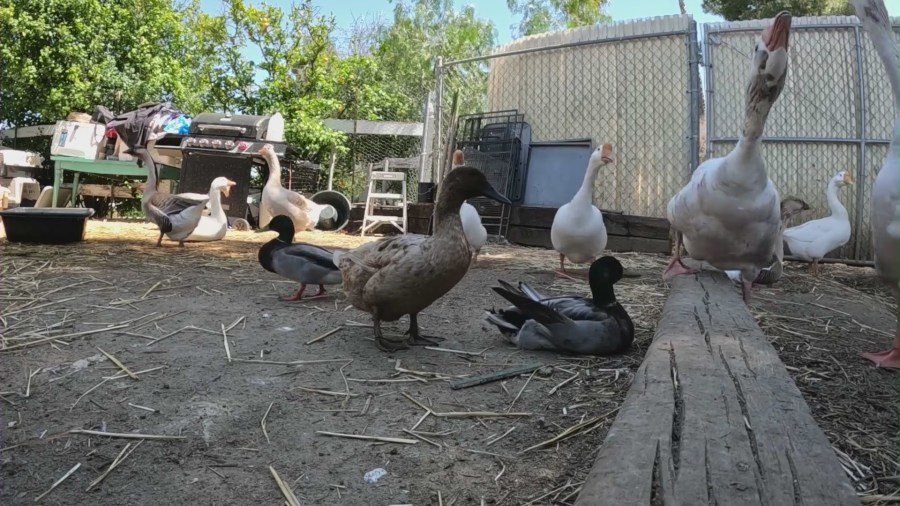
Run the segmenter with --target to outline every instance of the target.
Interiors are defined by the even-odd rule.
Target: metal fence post
[[[864,200],[866,184],[866,162],[867,132],[865,104],[865,82],[862,60],[863,56],[861,40],[860,25],[856,23],[854,30],[856,50],[858,95],[859,101],[859,111],[858,134],[859,140],[858,167],[856,181],[856,214],[854,228],[856,232],[853,258],[860,261],[862,244],[860,231],[864,224]]]
[[[712,155],[712,146],[714,115],[713,117],[714,103],[713,70],[714,62],[713,64],[712,47],[709,26],[704,23],[703,30],[703,58],[706,90],[705,95],[706,99],[705,104],[706,134],[706,158],[709,159]]]
[[[432,159],[432,182],[436,184],[442,183],[438,179],[441,170],[442,156],[443,151],[442,146],[442,116],[443,112],[442,108],[443,82],[443,60],[442,56],[437,56],[435,69],[436,77],[435,119],[435,144]]]
[[[697,22],[691,20],[688,25],[687,38],[687,58],[689,97],[689,122],[688,129],[690,141],[690,165],[686,180],[689,181],[693,172],[699,164],[699,121],[700,103],[699,60],[700,54],[698,44]]]

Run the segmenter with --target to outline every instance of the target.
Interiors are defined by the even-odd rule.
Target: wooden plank
[[[802,396],[740,297],[739,291],[723,273],[706,271],[696,276],[676,276],[653,341],[575,505],[667,504],[690,505],[859,505],[859,501],[827,438],[816,424]]]
[[[536,228],[510,225],[508,229],[507,238],[511,243],[529,246],[541,247],[548,249],[553,249],[550,234],[550,230],[545,228]]]
[[[606,210],[602,211],[608,235],[633,236],[665,240],[669,240],[669,223],[665,218],[647,217],[622,214]],[[525,206],[516,206],[511,209],[510,218],[510,225],[515,225],[539,228],[550,228],[557,210],[556,208],[548,208]]]
[[[79,184],[79,192],[81,196],[104,197],[110,197],[113,191],[111,185],[97,184]],[[116,186],[114,196],[116,198],[135,198],[130,189],[122,186]],[[140,184],[141,188],[136,188],[135,191],[139,194],[144,184]]]
[[[653,239],[642,237],[609,235],[606,250],[613,252],[627,252],[656,253],[669,254],[672,250],[672,246],[670,240]]]
[[[19,138],[26,138],[44,136],[53,136],[56,124],[46,124],[44,125],[38,125],[0,130],[0,140]]]
[[[652,239],[640,237],[609,235],[606,250],[613,252],[627,252],[660,253],[667,254],[671,252],[671,244],[670,240]],[[549,229],[518,226],[509,225],[507,238],[511,243],[553,249]]]

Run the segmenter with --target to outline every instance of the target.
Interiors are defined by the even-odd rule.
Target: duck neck
[[[592,283],[591,286],[592,296],[594,304],[601,307],[610,305],[615,303],[616,301],[613,285],[607,282],[602,283]]]
[[[463,234],[463,230],[460,213],[461,206],[465,200],[457,195],[451,186],[444,184],[440,189],[436,201],[433,215],[434,227],[434,236],[440,237],[455,236],[453,235]]]
[[[269,171],[269,176],[266,182],[266,186],[282,187],[281,180],[281,170],[280,163],[274,154],[267,154],[265,157]]]
[[[829,181],[826,191],[826,196],[830,211],[831,211],[831,216],[835,217],[848,218],[848,213],[846,209],[840,201],[837,194],[837,184],[833,179]]]
[[[883,2],[875,2],[863,0],[850,0],[856,13],[873,44],[886,71],[891,86],[894,102],[894,135],[890,147],[889,157],[895,159],[900,158],[900,47],[893,40],[894,36],[890,18]]]
[[[227,221],[227,218],[221,204],[221,194],[220,189],[212,188],[209,193],[210,215],[219,223]]]
[[[725,164],[723,175],[728,179],[734,181],[742,181],[753,187],[766,183],[767,177],[760,150],[761,140],[767,118],[774,99],[765,96],[772,93],[766,87],[762,77],[754,76],[748,87],[743,131],[740,138],[730,157],[734,163]]]
[[[156,192],[158,187],[156,169],[155,163],[149,153],[143,152],[140,157],[147,170],[147,179],[143,193],[144,198],[146,198],[150,195]]]
[[[602,164],[594,163],[589,163],[581,186],[573,198],[571,202],[577,206],[581,206],[588,207],[593,204],[593,192],[594,184]]]

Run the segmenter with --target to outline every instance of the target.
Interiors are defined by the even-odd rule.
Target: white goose
[[[601,144],[590,157],[582,185],[570,202],[561,206],[555,214],[551,229],[551,242],[555,250],[559,253],[561,274],[566,272],[564,262],[566,258],[573,263],[580,264],[592,262],[601,255],[607,244],[608,236],[601,211],[593,203],[593,191],[594,183],[600,168],[613,162],[612,146],[608,144]]]
[[[269,175],[262,192],[260,205],[259,224],[261,228],[266,227],[274,216],[285,215],[291,218],[296,232],[312,230],[318,221],[319,207],[310,200],[296,192],[283,188],[281,181],[281,169],[280,162],[271,144],[266,144],[259,151],[267,163],[269,170]]]
[[[898,210],[900,203],[900,48],[893,41],[891,22],[883,0],[850,0],[853,6],[882,61],[889,79],[894,99],[895,128],[887,156],[874,182],[871,197],[872,235],[874,240],[875,266],[879,275],[891,288],[895,296],[900,296],[898,285],[900,281],[900,236],[896,232],[897,221],[900,217]],[[864,353],[863,357],[873,362],[879,367],[900,368],[900,321],[898,326],[892,348],[881,352]]]
[[[481,218],[475,207],[467,202],[463,202],[460,211],[460,216],[465,235],[469,243],[474,250],[473,261],[476,265],[478,255],[481,249],[487,240],[487,232],[481,221]],[[464,165],[464,153],[460,150],[456,150],[453,155],[452,168],[455,168]]]
[[[760,154],[760,141],[770,109],[784,88],[788,62],[788,41],[792,15],[781,11],[758,38],[752,57],[751,73],[748,85],[744,128],[737,146],[724,157],[707,160],[696,169],[689,183],[672,198],[668,205],[668,220],[676,232],[675,253],[663,275],[665,281],[678,274],[697,272],[684,266],[680,259],[681,241],[694,260],[704,260],[720,270],[740,270],[744,300],[749,302],[752,283],[762,269],[772,262],[780,236],[780,206],[778,192],[767,175],[765,163]]]
[[[221,239],[225,236],[228,227],[228,223],[226,215],[221,203],[221,196],[222,192],[227,197],[229,196],[231,187],[237,184],[225,177],[218,177],[211,182],[208,198],[209,198],[210,216],[202,216],[195,230],[184,240],[190,242],[201,242],[216,241]]]
[[[854,184],[850,172],[840,171],[829,180],[826,191],[826,196],[831,214],[826,217],[809,221],[797,226],[786,229],[783,234],[784,241],[790,249],[791,254],[811,262],[810,272],[818,275],[818,262],[828,253],[844,245],[849,241],[851,233],[851,226],[847,210],[840,201],[837,194],[838,188]]]
[[[147,218],[159,227],[160,235],[156,245],[160,246],[164,235],[177,242],[183,247],[186,239],[198,225],[209,197],[198,200],[189,199],[157,191],[157,180],[158,176],[156,165],[146,148],[140,147],[131,149],[128,153],[136,156],[139,162],[147,166],[148,175],[142,198],[142,207]]]

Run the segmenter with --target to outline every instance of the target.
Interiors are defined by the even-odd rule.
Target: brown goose
[[[158,176],[155,162],[144,147],[130,149],[130,154],[138,157],[138,165],[146,165],[148,173],[147,181],[143,192],[142,205],[146,218],[158,226],[160,233],[157,243],[157,247],[161,246],[162,239],[165,234],[172,240],[178,241],[180,246],[184,248],[184,240],[188,238],[197,226],[200,221],[204,209],[209,199],[208,197],[195,200],[157,191],[157,180]]]

